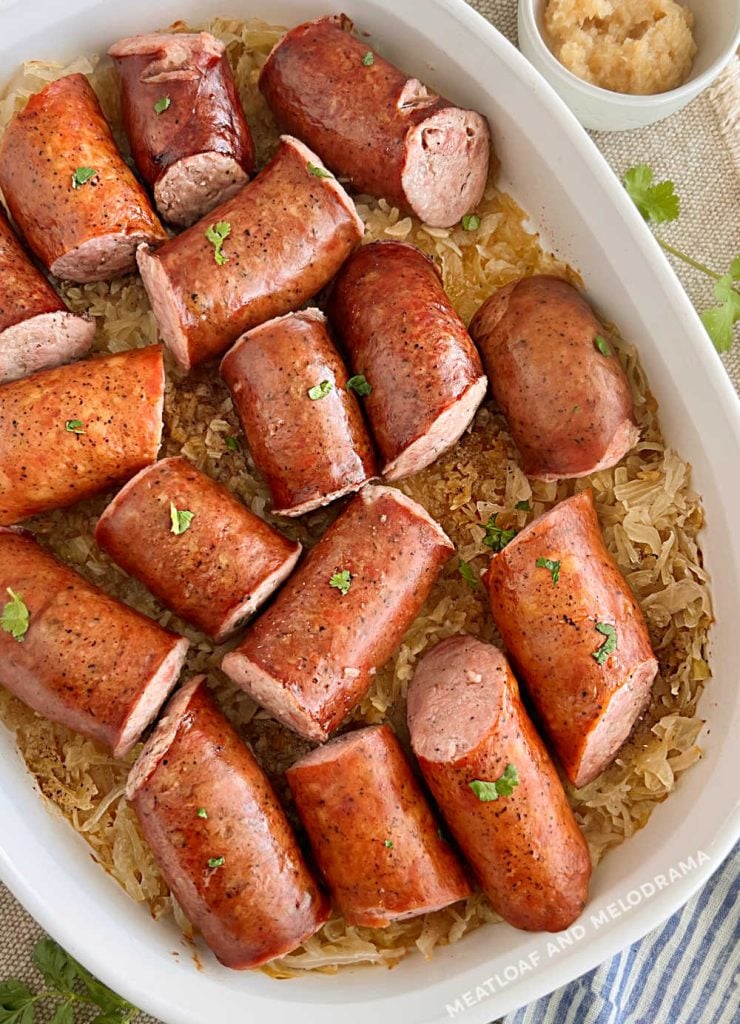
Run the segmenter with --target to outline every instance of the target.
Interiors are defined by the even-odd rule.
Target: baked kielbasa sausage
[[[351,731],[310,752],[285,773],[299,814],[307,832],[316,861],[326,881],[336,905],[349,925],[377,927],[442,908],[471,895],[471,888],[449,844],[439,834],[438,823],[389,724]]]
[[[248,969],[290,952],[317,931],[328,918],[328,903],[307,868],[294,835],[272,787],[251,752],[213,702],[200,675],[178,690],[129,775],[127,794],[164,877],[192,924],[197,927],[221,963],[233,969]]]
[[[382,241],[364,246],[351,256],[339,272],[330,296],[329,314],[340,335],[354,373],[364,375],[372,388],[365,406],[383,463],[382,475],[391,481],[420,471],[456,442],[472,420],[488,386],[479,358],[464,325],[445,294],[438,271],[430,259],[414,246],[402,242]]]
[[[0,604],[3,613],[0,634],[0,684],[39,713],[109,747],[115,757],[125,756],[138,741],[175,685],[189,646],[186,639],[161,628],[156,622],[104,593],[40,547],[30,533],[16,528],[0,528]]]
[[[515,670],[523,682],[569,781],[578,788],[587,785],[610,764],[650,700],[651,687],[658,668],[640,607],[603,541],[590,488],[560,503],[535,520],[491,560],[483,579],[488,591],[492,613]]]
[[[265,478],[273,499],[273,511],[279,515],[298,516],[356,490],[376,474],[375,458],[356,395],[347,388],[348,376],[344,365],[329,336],[324,315],[314,308],[272,320],[246,333],[225,356],[220,371],[231,391],[256,467]]]
[[[161,346],[151,346],[50,369],[0,387],[0,524],[8,525],[32,515],[69,505],[123,482],[156,459],[161,437],[164,394],[164,366]]]
[[[353,189],[387,199],[391,204],[405,208],[433,227],[452,226],[477,205],[482,196],[488,173],[490,141],[487,121],[475,111],[461,109],[404,74],[368,47],[367,43],[351,34],[352,23],[345,15],[334,15],[306,23],[291,30],[274,48],[262,70],[258,84],[280,125],[315,149],[335,173],[349,180]]]
[[[41,262],[58,278],[82,283],[107,280],[135,270],[135,252],[140,243],[158,243],[167,238],[145,192],[121,157],[91,85],[83,74],[72,74],[51,83],[30,98],[25,108],[14,117],[0,141],[0,186],[15,223]]]
[[[515,927],[533,931],[559,931],[568,927],[583,911],[592,867],[586,842],[576,822],[556,770],[521,701],[516,681],[501,651],[470,636],[454,636],[439,643],[420,659],[408,692],[408,720],[412,746],[425,779],[453,835],[497,913]]]
[[[544,274],[519,280],[495,292],[480,308],[470,323],[470,334],[480,349],[496,402],[507,419],[511,433],[521,453],[524,471],[532,478],[548,481],[585,476],[617,464],[639,439],[629,383],[589,304],[570,283]]]
[[[351,200],[339,183],[323,169],[318,157],[297,140],[284,136],[270,164],[249,184],[205,218],[155,251],[143,246],[138,255],[139,267],[163,338],[184,370],[219,355],[244,331],[301,306],[327,284],[365,232]]]
[[[100,517],[94,534],[97,542],[126,572],[140,580],[163,604],[219,642],[225,640],[263,603],[291,572],[300,554],[301,545],[287,539],[242,505],[231,493],[181,457],[161,460],[141,471],[119,492]]]
[[[28,257],[0,206],[0,279],[2,286],[0,293],[0,383],[11,381],[36,371],[58,365],[84,355],[91,347],[95,330],[94,320],[88,316],[71,313],[49,283]]]
[[[360,491],[313,549],[270,606],[249,629],[242,643],[222,660],[223,671],[283,723],[309,740],[324,742],[367,693],[375,673],[393,653],[427,597],[443,565],[449,560],[454,549],[446,534],[421,506],[394,489],[369,485]]]
[[[236,193],[254,171],[254,150],[250,130],[246,121],[223,43],[207,32],[139,35],[120,40],[107,52],[114,59],[120,76],[123,120],[136,164],[144,180],[152,189],[160,215],[177,226],[187,226]]]

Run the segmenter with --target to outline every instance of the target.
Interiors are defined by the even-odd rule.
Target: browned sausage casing
[[[120,40],[108,52],[114,59],[120,76],[123,121],[140,174],[153,189],[157,209],[165,219],[179,226],[189,225],[237,192],[254,170],[254,151],[250,130],[243,111],[223,43],[208,32],[140,35]]]
[[[32,262],[11,227],[4,212],[0,206],[0,371],[0,383],[16,379],[36,371],[58,365],[85,354],[91,346],[96,324],[90,317],[71,313],[43,275]]]
[[[0,524],[6,525],[51,509],[68,506],[123,482],[156,459],[161,437],[164,394],[163,356],[161,346],[151,346],[47,370],[0,387]]]
[[[328,904],[306,866],[295,837],[271,785],[248,748],[210,698],[201,676],[190,681],[172,698],[165,715],[130,773],[127,794],[163,875],[192,924],[196,927],[222,964],[233,969],[248,969],[290,952],[318,930],[328,918]]]
[[[333,15],[300,25],[286,34],[271,53],[261,73],[259,85],[280,124],[316,150],[332,170],[349,181],[356,191],[369,193],[411,211],[430,225],[446,227],[456,223],[481,200],[487,177],[490,143],[487,122],[478,112],[461,109],[410,78],[369,48],[367,43],[350,34],[353,23],[344,15]]]
[[[368,927],[384,927],[392,922],[440,909],[471,894],[471,889],[450,846],[439,835],[438,824],[390,726],[386,724],[350,732],[309,753],[290,768],[286,775],[317,863],[331,891],[334,902],[349,924]]]
[[[0,629],[0,683],[41,715],[71,728],[109,748],[117,758],[127,754],[156,715],[177,680],[188,648],[188,640],[161,628],[157,623],[104,593],[38,546],[30,533],[16,529],[0,528],[0,609],[11,599],[8,587],[29,610],[28,631],[19,639]]]
[[[299,307],[326,285],[363,235],[364,227],[349,196],[332,176],[321,176],[320,159],[296,139],[284,136],[271,162],[250,184],[199,222],[154,252],[142,247],[138,256],[140,270],[163,338],[184,370],[221,354],[242,332]],[[222,248],[222,265],[216,262],[217,251],[205,233],[218,224],[228,225],[228,234]]]
[[[517,684],[501,651],[470,636],[455,636],[439,643],[419,660],[408,694],[408,716],[412,747],[432,793],[455,838],[496,911],[513,926],[532,931],[565,929],[580,915],[586,901],[591,868],[589,853],[555,768],[522,703]],[[497,782],[510,764],[515,768],[519,778],[510,795],[482,802],[470,787],[471,781]]]
[[[287,539],[242,505],[230,492],[180,457],[162,460],[141,471],[117,495],[99,518],[95,533],[96,541],[124,570],[144,583],[163,604],[219,642],[231,635],[260,606],[291,572],[301,552],[301,545]],[[172,508],[193,513],[188,528],[181,534],[173,533]]]
[[[546,481],[580,477],[617,464],[639,440],[629,383],[611,346],[602,337],[603,329],[588,303],[571,284],[558,278],[543,275],[522,279],[495,292],[480,308],[470,323],[470,334],[480,349],[496,402],[507,419],[513,437],[521,453],[523,468],[528,476]]]
[[[375,458],[356,396],[347,389],[348,374],[327,332],[325,317],[318,310],[310,309],[270,321],[245,334],[222,360],[221,373],[231,392],[256,466],[266,480],[273,499],[273,512],[290,516],[301,515],[356,490],[376,474]],[[325,383],[332,389],[325,395],[312,399],[308,392]]]
[[[439,273],[431,260],[415,247],[402,242],[384,241],[362,246],[343,266],[332,289],[329,314],[341,337],[354,372],[365,375],[373,390],[364,402],[383,462],[382,473],[388,480],[395,480],[420,471],[456,442],[468,426],[485,394],[486,382],[480,360],[465,327],[444,292]]]
[[[167,237],[152,208],[147,195],[121,157],[97,99],[84,74],[72,74],[51,83],[30,98],[25,108],[16,115],[4,132],[0,146],[0,185],[13,219],[40,261],[58,278],[79,282],[105,281],[134,270],[136,247],[145,242],[158,243]],[[74,187],[75,174],[81,170],[94,170],[94,176]]]
[[[658,666],[643,617],[633,594],[603,542],[591,490],[584,490],[535,520],[492,559],[483,579],[488,589],[492,613],[515,669],[521,678],[569,780],[578,788],[587,785],[609,765],[650,700],[651,688]],[[559,563],[559,580],[554,582],[555,571],[536,564],[540,558]]]
[[[310,740],[323,742],[364,697],[378,668],[390,657],[422,606],[442,567],[455,549],[438,524],[416,503],[395,489],[367,485],[351,502],[314,548],[265,613],[251,626],[241,644],[223,659],[222,668],[231,679],[290,728]],[[351,579],[346,594],[336,585],[347,571]]]

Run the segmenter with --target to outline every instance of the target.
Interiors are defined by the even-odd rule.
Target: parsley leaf
[[[483,539],[483,543],[495,552],[500,552],[516,535],[518,531],[513,528],[509,529],[505,529],[497,525],[497,521],[498,513],[493,513],[485,525],[485,536]]]
[[[66,431],[79,435],[85,433],[84,423],[79,418],[65,421],[65,427]]]
[[[374,55],[372,51],[367,51],[364,56],[362,60],[362,64],[367,67],[374,65]]]
[[[475,231],[480,227],[481,221],[480,217],[474,214],[467,214],[462,217],[461,223],[464,230],[469,231]]]
[[[11,600],[4,605],[0,619],[0,625],[5,633],[9,633],[17,642],[22,642],[28,630],[30,621],[30,613],[21,596],[13,591],[10,587],[6,587],[7,592]]]
[[[350,571],[345,569],[337,572],[331,576],[329,583],[330,587],[334,588],[339,590],[342,596],[346,596],[351,586],[352,579]]]
[[[478,583],[471,566],[465,560],[459,559],[459,572],[462,577],[469,585],[473,590],[477,589]]]
[[[470,782],[469,786],[480,802],[485,802],[495,801],[500,797],[510,796],[519,782],[519,777],[517,768],[511,762],[500,777],[496,780],[492,781],[474,780]]]
[[[170,500],[171,533],[178,535],[182,535],[189,529],[195,513],[187,510],[178,510],[173,502]]]
[[[594,347],[603,355],[608,357],[612,355],[612,350],[605,338],[600,335],[596,335],[594,339]]]
[[[239,442],[237,438],[232,436],[226,436],[224,440],[227,448],[231,451],[240,451],[240,446]]]
[[[317,165],[311,162],[307,162],[307,168],[310,173],[316,177],[321,178],[333,178],[333,175],[325,168]]]
[[[205,237],[214,247],[214,259],[217,265],[221,266],[228,262],[228,258],[223,252],[223,245],[225,241],[229,236],[231,232],[231,226],[229,222],[221,221],[210,226],[205,232]]]
[[[558,560],[553,560],[543,557],[538,557],[535,564],[539,568],[546,568],[551,574],[553,584],[555,585],[559,582],[561,562]]]
[[[33,951],[33,961],[50,987],[57,991],[67,991],[71,990],[77,975],[75,964],[58,944],[48,938],[37,943]]]
[[[219,856],[217,857],[213,857],[208,860],[208,867],[213,870],[217,869],[221,867],[225,864],[225,856]]]
[[[607,660],[610,654],[617,650],[618,645],[617,638],[617,633],[615,627],[608,623],[596,623],[595,629],[606,638],[601,645],[596,651],[592,652],[592,657],[596,660],[599,665],[603,665]]]
[[[153,106],[154,111],[159,115],[166,111],[171,106],[171,96],[165,95],[156,101]]]
[[[203,819],[208,819],[208,815],[207,811],[205,807],[199,807],[196,812],[197,817]]]
[[[360,396],[369,396],[372,392],[372,386],[363,374],[356,374],[348,379],[346,386],[346,390],[353,390]]]
[[[389,849],[392,849],[394,845],[392,840],[388,839],[384,839],[384,846]]]
[[[716,282],[714,292],[720,304],[709,309],[700,314],[703,323],[718,352],[728,351],[732,347],[733,337],[733,327],[740,319],[740,293],[733,286],[733,273],[740,269],[740,256],[733,263],[730,273],[726,274]]]
[[[86,167],[77,167],[72,175],[72,188],[76,190],[81,187],[95,177],[98,172],[94,168]]]
[[[327,380],[321,381],[321,383],[310,388],[307,393],[309,398],[313,401],[319,400],[329,395],[333,389],[333,383]]]
[[[527,500],[522,500],[517,502],[515,506],[516,510],[528,512],[532,510],[530,502]]]
[[[674,184],[670,179],[653,185],[654,173],[648,164],[641,164],[628,170],[625,174],[623,180],[625,188],[645,220],[659,223],[676,220],[680,211],[680,200],[674,189]]]

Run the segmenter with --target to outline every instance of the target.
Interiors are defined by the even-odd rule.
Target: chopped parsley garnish
[[[222,856],[217,857],[213,857],[208,860],[208,867],[213,870],[217,869],[223,866],[225,862],[225,858]]]
[[[528,512],[531,511],[531,503],[527,500],[522,500],[517,502],[515,506],[516,510]]]
[[[226,436],[224,440],[227,448],[231,451],[240,451],[240,446],[239,442],[237,438],[232,436]]]
[[[485,525],[485,536],[483,539],[483,543],[495,552],[500,552],[509,543],[513,540],[518,531],[514,528],[509,529],[505,529],[497,525],[497,521],[498,513],[493,513]]]
[[[350,571],[345,569],[337,572],[331,576],[329,583],[330,587],[334,588],[339,590],[342,596],[345,596],[348,592],[351,586],[352,577]]]
[[[171,528],[170,532],[176,535],[180,535],[184,533],[189,529],[195,514],[187,510],[178,510],[172,500],[170,504]]]
[[[551,575],[553,584],[559,583],[561,562],[558,560],[553,560],[543,557],[539,557],[536,561],[536,567],[547,569]]]
[[[327,169],[314,164],[312,162],[308,162],[307,167],[308,171],[317,178],[333,178],[333,176]]]
[[[595,627],[597,631],[605,637],[601,645],[596,651],[592,652],[592,656],[599,665],[603,665],[611,654],[617,649],[618,645],[616,628],[612,625],[608,623],[596,623]]]
[[[85,432],[84,423],[78,419],[73,419],[65,421],[65,427],[66,431],[76,434],[84,434]]]
[[[198,808],[196,813],[198,818],[204,819],[208,819],[208,815],[207,811],[205,807]]]
[[[603,356],[612,356],[612,349],[604,337],[600,335],[596,335],[594,339],[594,346]]]
[[[29,610],[23,601],[21,596],[7,586],[6,590],[11,600],[4,605],[0,619],[0,624],[4,632],[9,633],[17,642],[22,642],[29,628],[30,616]]]
[[[462,577],[474,591],[477,588],[478,582],[470,565],[465,560],[459,559],[459,572]]]
[[[374,55],[372,51],[367,51],[363,57],[362,64],[367,67],[374,65]]]
[[[95,177],[97,172],[94,168],[86,167],[77,167],[72,176],[72,189],[78,189]]]
[[[510,796],[519,782],[518,769],[510,762],[499,779],[492,781],[474,780],[468,784],[480,802],[487,802],[494,801],[501,797]]]
[[[384,839],[384,846],[389,849],[392,849],[394,845],[392,840],[388,839]]]
[[[225,241],[231,233],[231,226],[229,222],[221,221],[210,226],[205,232],[205,237],[214,247],[214,258],[217,265],[222,266],[228,261],[228,257],[223,253],[223,245]]]
[[[480,227],[481,221],[480,216],[473,214],[468,214],[463,216],[461,221],[463,229],[467,231],[475,231]]]
[[[329,395],[333,389],[333,383],[327,380],[321,381],[321,383],[310,388],[307,393],[309,398],[314,401],[319,400]]]
[[[171,100],[170,96],[166,95],[156,101],[153,106],[154,111],[159,115],[166,111],[171,106]]]
[[[353,390],[360,396],[369,396],[372,392],[372,386],[363,374],[356,374],[348,379],[346,386],[346,390]]]

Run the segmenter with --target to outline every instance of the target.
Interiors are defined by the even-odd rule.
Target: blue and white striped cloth
[[[551,994],[505,1017],[501,1024],[740,1024],[740,844],[699,893],[662,926],[596,969]]]

